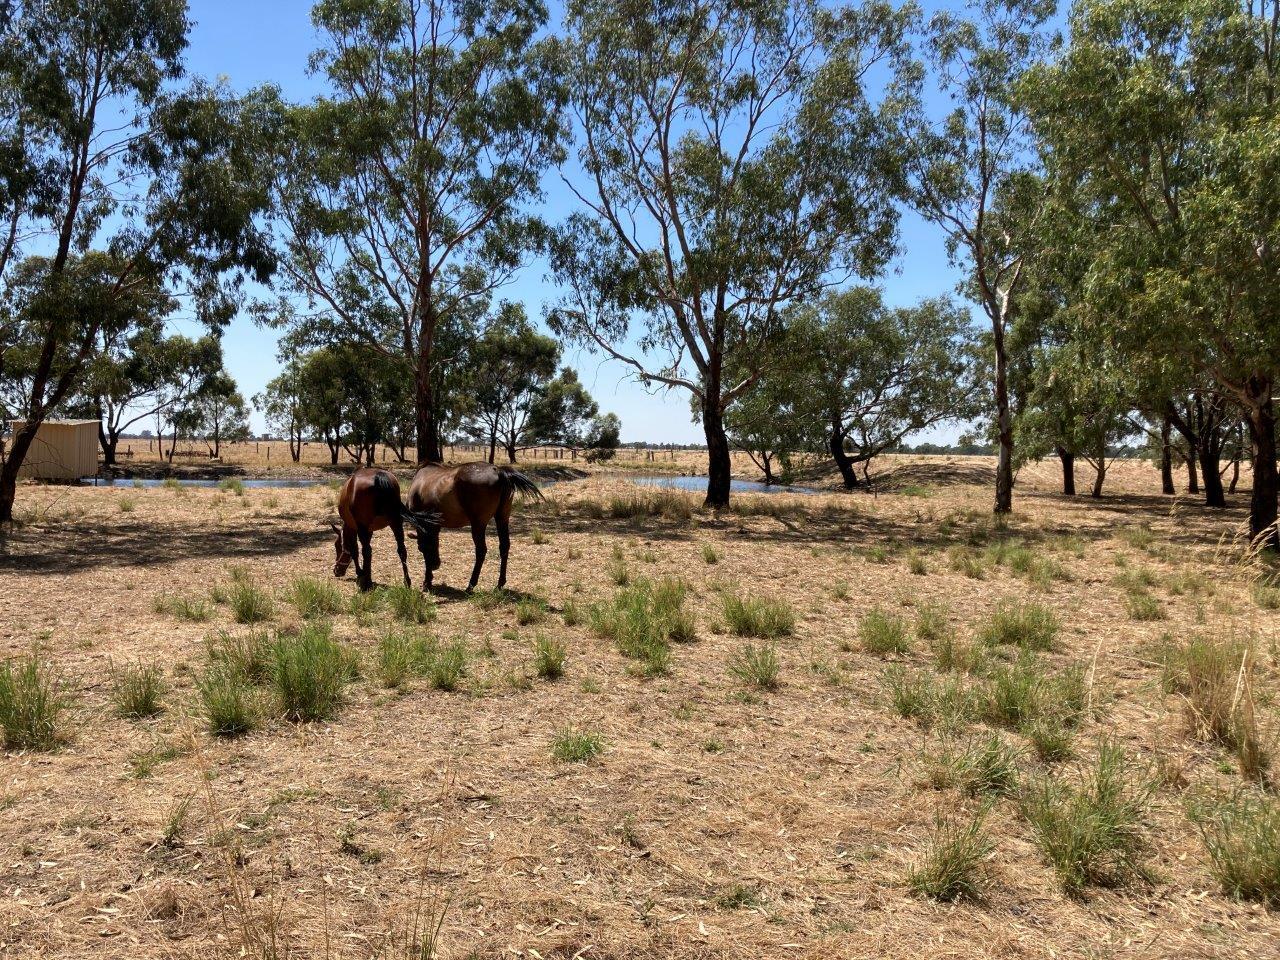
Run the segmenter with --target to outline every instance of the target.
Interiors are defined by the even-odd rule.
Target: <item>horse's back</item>
[[[415,475],[410,492],[410,508],[416,510],[437,510],[442,514],[444,527],[456,528],[491,519],[502,499],[503,487],[501,472],[493,465],[483,462],[473,462],[454,467],[432,464],[421,467]]]

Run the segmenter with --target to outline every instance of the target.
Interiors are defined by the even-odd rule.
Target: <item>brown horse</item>
[[[360,590],[370,590],[373,584],[371,572],[371,534],[389,526],[395,537],[406,586],[411,584],[407,563],[403,525],[407,520],[422,536],[432,530],[438,537],[439,513],[410,511],[401,501],[399,484],[394,475],[382,469],[364,468],[352,473],[341,489],[338,502],[341,525],[335,522],[331,525],[335,532],[335,577],[342,578],[353,561]],[[357,541],[363,558],[357,558]]]
[[[471,591],[476,587],[487,551],[486,529],[491,518],[496,521],[501,560],[498,589],[505,587],[510,543],[509,523],[514,497],[518,494],[535,499],[543,499],[537,484],[511,467],[498,467],[481,462],[451,467],[435,464],[426,465],[415,473],[409,492],[409,508],[416,512],[431,512],[440,514],[441,524],[418,536],[425,567],[423,591],[431,591],[434,571],[441,566],[439,547],[439,526],[452,529],[470,526],[475,550],[475,562],[468,587]]]

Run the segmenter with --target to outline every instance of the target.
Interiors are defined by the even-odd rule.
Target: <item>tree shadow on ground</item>
[[[277,556],[332,541],[333,533],[317,524],[303,528],[279,524],[242,524],[212,528],[164,526],[138,521],[107,522],[69,519],[58,521],[56,527],[44,524],[20,527],[0,537],[0,571],[45,574],[63,574],[106,565],[143,567],[194,559],[250,559]]]

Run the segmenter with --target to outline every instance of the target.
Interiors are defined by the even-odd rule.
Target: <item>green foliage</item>
[[[224,631],[207,641],[208,655],[211,664],[220,665],[239,676],[248,683],[258,685],[269,682],[273,673],[272,638],[265,630],[239,634],[232,634]]]
[[[886,612],[879,608],[874,608],[866,613],[862,618],[859,625],[859,635],[863,649],[870,653],[879,654],[904,654],[910,651],[911,645],[906,625],[902,618]]]
[[[544,598],[533,596],[525,596],[518,600],[516,606],[516,622],[520,625],[529,625],[539,623],[546,619],[547,613],[547,603]]]
[[[1060,626],[1058,619],[1051,609],[1043,605],[1034,603],[1003,602],[998,605],[990,620],[978,633],[979,641],[989,646],[1002,645],[1014,645],[1026,650],[1045,651],[1053,648]]]
[[[246,579],[236,579],[227,591],[227,601],[231,607],[235,622],[242,624],[256,624],[270,620],[275,614],[275,601],[269,592]]]
[[[342,595],[332,583],[307,576],[298,576],[293,579],[287,594],[287,599],[305,619],[311,619],[340,613],[344,605]]]
[[[434,689],[450,692],[457,690],[467,673],[468,650],[463,640],[456,640],[450,643],[442,645],[434,642],[420,646],[416,658],[417,668],[420,673],[425,676],[430,686]]]
[[[1275,797],[1241,789],[1231,795],[1209,798],[1193,804],[1190,813],[1199,830],[1209,856],[1212,873],[1226,894],[1238,899],[1258,901],[1272,908],[1280,905],[1280,803]]]
[[[354,677],[353,652],[345,649],[332,638],[331,629],[327,623],[308,623],[297,634],[287,634],[277,637],[273,647],[273,685],[281,709],[286,718],[304,722],[326,720],[336,716],[345,700],[345,685]]]
[[[1135,768],[1118,744],[1105,741],[1100,744],[1098,759],[1091,769],[1083,770],[1080,782],[1072,784],[1058,777],[1045,776],[1027,786],[1020,799],[1021,807],[1041,851],[1068,893],[1077,895],[1088,885],[1117,886],[1134,877],[1146,878],[1150,875],[1144,864],[1150,851],[1144,828],[1148,808],[1157,782],[1144,771]]]
[[[556,732],[552,745],[552,757],[558,763],[585,763],[597,757],[604,751],[605,743],[602,735],[594,731],[566,727]]]
[[[767,639],[773,639],[794,634],[796,621],[793,608],[784,600],[760,596],[743,597],[736,592],[724,594],[722,598],[723,615],[727,625],[732,632],[740,636]]]
[[[166,685],[159,665],[136,663],[113,669],[113,685],[112,698],[119,716],[132,719],[140,719],[155,716],[163,710],[162,699],[166,690]]]
[[[199,677],[197,684],[206,715],[209,732],[215,736],[232,737],[240,736],[253,730],[258,724],[258,706],[255,692],[243,674],[225,664],[213,664]]]
[[[191,622],[205,622],[211,619],[213,615],[213,607],[205,600],[177,595],[162,594],[157,596],[154,601],[153,606],[156,612],[173,616],[179,619]]]
[[[435,602],[429,595],[410,586],[399,584],[384,588],[381,592],[385,597],[386,602],[396,619],[409,624],[423,624],[435,621],[437,614]]]
[[[669,669],[670,643],[694,640],[696,631],[692,615],[684,609],[686,589],[681,581],[665,578],[656,582],[640,577],[633,584],[618,591],[610,604],[593,604],[588,613],[592,628],[598,635],[613,640],[622,654],[640,661],[642,672],[650,676],[665,673]]]
[[[942,821],[937,826],[919,861],[911,867],[907,875],[907,885],[915,894],[943,901],[952,901],[962,898],[978,898],[982,893],[982,868],[996,847],[985,829],[983,811],[966,821]]]
[[[245,487],[244,482],[238,477],[231,477],[222,479],[218,484],[218,489],[223,492],[228,492],[240,497],[244,497]]]
[[[60,740],[59,717],[69,705],[69,699],[64,692],[61,678],[37,650],[18,661],[6,661],[0,665],[0,728],[3,732],[5,750],[52,750]]]
[[[775,643],[752,644],[747,642],[732,657],[729,664],[729,673],[744,684],[751,685],[767,690],[777,689],[780,666]]]
[[[388,688],[399,688],[414,670],[418,658],[417,653],[418,638],[408,632],[392,628],[379,639],[377,669],[378,676],[383,685]]]
[[[567,650],[560,640],[540,634],[534,640],[534,662],[535,670],[541,678],[553,680],[563,676],[567,657]]]

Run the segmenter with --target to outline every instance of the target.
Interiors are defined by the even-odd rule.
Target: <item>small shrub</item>
[[[433,689],[449,692],[457,690],[467,672],[468,652],[465,643],[459,639],[447,645],[431,644],[424,646],[418,656],[418,668]]]
[[[304,722],[330,719],[337,714],[345,699],[344,688],[353,675],[352,654],[333,640],[328,624],[310,624],[297,633],[278,637],[273,647],[273,684],[282,711],[286,718]]]
[[[934,716],[936,695],[935,682],[932,676],[924,671],[908,668],[900,664],[895,664],[886,668],[881,674],[881,682],[888,691],[894,709],[900,716],[927,724],[931,722]]]
[[[972,796],[985,795],[1007,796],[1012,794],[1017,786],[1020,752],[1005,742],[1000,735],[993,733],[971,746],[963,756],[962,765],[958,780],[963,789]]]
[[[555,733],[552,745],[552,756],[555,761],[562,763],[585,763],[599,756],[604,751],[604,741],[602,736],[596,732],[566,727]]]
[[[582,612],[575,602],[571,600],[567,600],[562,604],[561,611],[561,616],[565,625],[569,627],[577,626],[582,623],[584,618]]]
[[[4,735],[4,745],[7,750],[52,750],[60,740],[59,717],[70,703],[63,691],[61,678],[42,658],[37,650],[19,661],[0,664],[0,727]]]
[[[224,631],[206,641],[210,663],[220,665],[236,673],[246,682],[254,685],[267,683],[271,680],[273,668],[272,651],[272,639],[265,630],[236,635]]]
[[[1127,613],[1132,620],[1142,622],[1148,622],[1166,619],[1166,614],[1158,599],[1145,590],[1136,590],[1128,593],[1125,600]]]
[[[1210,859],[1210,869],[1225,893],[1238,899],[1256,901],[1272,908],[1280,907],[1280,803],[1274,797],[1243,790],[1228,796],[1200,802],[1192,807],[1191,816],[1198,828]]]
[[[983,580],[986,576],[986,569],[981,555],[974,548],[954,547],[948,551],[948,560],[951,569],[972,579]]]
[[[908,555],[907,561],[909,572],[914,575],[923,576],[928,574],[928,567],[925,559],[923,555],[916,551],[911,551]]]
[[[908,872],[907,884],[915,894],[943,901],[952,901],[965,897],[975,898],[981,895],[983,866],[996,847],[984,829],[985,810],[967,821],[940,821],[921,858]]]
[[[970,674],[984,673],[989,658],[986,647],[976,643],[962,643],[949,631],[929,641],[930,651],[937,669],[944,672],[960,672]]]
[[[157,613],[167,614],[189,622],[205,622],[211,619],[213,615],[213,607],[206,600],[176,595],[160,595],[155,600],[153,606]]]
[[[257,709],[253,690],[242,674],[220,663],[209,668],[199,679],[197,684],[206,715],[209,732],[215,736],[232,737],[240,736],[253,730],[257,724]]]
[[[1069,759],[1074,755],[1073,744],[1074,733],[1069,726],[1054,718],[1041,718],[1024,726],[1021,731],[1028,739],[1038,758],[1043,762],[1052,763]]]
[[[1000,666],[992,671],[985,689],[984,718],[990,723],[1015,729],[1035,720],[1043,714],[1047,680],[1039,665],[1032,657],[1025,655],[1013,664]]]
[[[406,623],[420,625],[434,621],[437,615],[435,602],[429,595],[411,586],[398,584],[385,588],[382,592],[386,603],[395,618]],[[502,595],[500,602],[505,600],[505,592],[494,591]],[[473,599],[479,594],[472,594]]]
[[[530,596],[521,598],[516,605],[516,622],[520,625],[529,625],[542,622],[546,618],[547,610],[547,603],[543,598]]]
[[[380,682],[387,688],[399,688],[413,671],[416,663],[416,638],[402,630],[398,630],[393,628],[379,639],[377,669]]]
[[[288,600],[304,618],[309,619],[336,614],[342,611],[343,605],[342,595],[332,583],[307,576],[300,576],[293,579],[287,595]]]
[[[680,581],[669,579],[656,582],[641,577],[628,587],[618,591],[610,604],[594,604],[588,612],[592,627],[598,635],[612,640],[624,656],[640,661],[642,675],[652,676],[665,673],[669,668],[671,642],[693,640],[695,633],[695,626],[691,615],[683,609],[686,589]]]
[[[625,587],[631,583],[632,576],[628,565],[622,556],[615,554],[609,561],[606,567],[606,572],[610,580],[618,586]]]
[[[161,669],[155,665],[145,665],[140,663],[113,670],[113,687],[112,696],[118,715],[125,718],[140,719],[155,716],[163,710],[161,701],[165,691],[165,685]]]
[[[1014,645],[1027,650],[1049,650],[1053,648],[1060,625],[1056,615],[1046,606],[1036,603],[1003,602],[998,605],[990,620],[978,634],[979,641],[989,646],[1002,645]]]
[[[747,642],[730,660],[729,672],[742,683],[769,690],[777,689],[780,667],[775,644],[771,643],[756,645]]]
[[[906,626],[901,618],[877,608],[866,613],[860,621],[859,632],[862,647],[867,652],[877,654],[904,654],[909,652],[911,646]]]
[[[1254,585],[1252,593],[1255,602],[1259,608],[1271,611],[1280,610],[1280,587],[1273,584],[1259,582]]]
[[[245,486],[242,480],[237,477],[230,477],[219,481],[218,488],[221,492],[233,493],[237,496],[243,497],[245,490]]]
[[[117,504],[119,511],[123,513],[132,513],[136,507],[136,501],[133,497],[123,496],[118,499]]]
[[[254,624],[268,621],[274,616],[275,604],[271,594],[248,580],[236,579],[227,592],[228,602],[231,606],[235,622],[243,624]]]
[[[531,542],[535,545],[546,545],[549,541],[547,535],[540,529],[534,529],[531,534]]]
[[[1042,778],[1025,790],[1021,798],[1022,813],[1031,826],[1036,843],[1067,893],[1078,894],[1088,885],[1118,886],[1134,877],[1149,878],[1145,863],[1149,851],[1143,823],[1157,782],[1143,771],[1135,770],[1119,745],[1103,741],[1094,768],[1085,772],[1079,784],[1071,784],[1052,776]]]
[[[735,593],[727,593],[722,597],[724,618],[730,630],[740,636],[767,639],[773,639],[794,634],[796,620],[794,611],[790,605],[783,600],[764,597],[742,597]]]
[[[1170,688],[1183,695],[1189,725],[1193,735],[1199,739],[1219,744],[1235,752],[1243,775],[1248,779],[1261,780],[1270,761],[1255,718],[1253,693],[1256,658],[1253,641],[1247,638],[1211,639],[1197,636],[1165,652],[1166,680]]]
[[[708,543],[703,545],[702,550],[702,558],[707,565],[714,565],[719,563],[720,557],[714,546]]]
[[[166,490],[172,492],[176,495],[182,496],[186,494],[186,488],[181,484],[179,480],[173,477],[165,477],[161,485]]]
[[[563,643],[557,639],[538,634],[534,642],[534,664],[536,673],[542,678],[553,680],[563,676],[567,657],[567,651]]]

